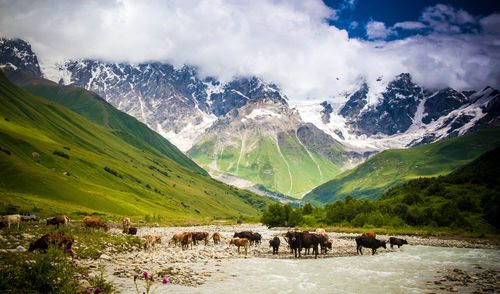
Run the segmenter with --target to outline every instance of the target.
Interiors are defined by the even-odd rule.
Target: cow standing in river
[[[389,240],[391,249],[393,249],[393,246],[396,245],[397,245],[399,249],[402,245],[409,243],[404,239],[397,238],[393,237],[390,237]]]
[[[381,247],[386,248],[386,243],[385,241],[381,241],[377,239],[369,237],[361,236],[359,236],[355,238],[356,242],[356,245],[357,253],[362,255],[362,247],[371,248],[372,250],[372,255],[374,255],[375,254],[377,249]]]
[[[273,247],[273,255],[276,254],[278,254],[279,247],[280,245],[280,241],[279,237],[276,236],[271,240],[269,242],[270,247]]]
[[[291,251],[290,253],[295,253],[295,257],[297,257],[298,241],[296,234],[298,232],[292,231],[288,231],[285,235],[285,240],[288,244]]]

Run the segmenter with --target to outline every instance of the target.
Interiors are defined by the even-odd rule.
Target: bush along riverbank
[[[493,242],[499,242],[499,230],[487,222],[476,217],[475,215],[471,216],[471,226],[461,226],[454,222],[447,222],[440,225],[436,222],[414,223],[410,220],[414,218],[416,214],[424,211],[426,215],[418,216],[424,218],[428,214],[431,220],[435,218],[457,219],[462,216],[454,210],[449,211],[441,206],[425,209],[417,209],[409,208],[405,203],[398,203],[392,199],[376,201],[354,199],[348,196],[345,201],[339,200],[332,204],[328,204],[324,207],[314,207],[308,203],[301,207],[294,208],[289,204],[274,203],[269,205],[261,218],[261,222],[270,227],[281,227],[279,226],[310,228],[320,228],[331,227],[341,231],[344,230],[358,232],[369,230],[378,231],[382,233],[446,236],[456,236],[476,238],[488,238]],[[478,223],[473,223],[475,218]]]
[[[102,275],[89,274],[88,268],[80,266],[78,261],[71,258],[69,255],[59,248],[53,247],[49,247],[46,253],[42,254],[29,252],[23,252],[22,247],[18,245],[15,252],[10,252],[7,254],[0,254],[1,263],[0,270],[0,292],[7,293],[101,293],[99,292],[110,293],[112,290],[112,285],[104,279]]]

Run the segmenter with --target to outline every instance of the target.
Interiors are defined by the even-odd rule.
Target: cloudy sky
[[[0,0],[0,36],[21,38],[30,42],[42,63],[49,64],[66,58],[89,58],[112,62],[124,62],[137,63],[154,61],[167,62],[178,66],[189,64],[197,66],[202,76],[210,75],[226,81],[235,76],[255,75],[281,86],[290,99],[327,99],[351,90],[365,79],[370,86],[382,75],[387,80],[402,72],[410,72],[415,81],[429,88],[452,87],[459,89],[480,89],[487,85],[500,88],[500,1],[434,1],[430,0],[410,1],[333,0],[324,2],[320,0],[209,0],[135,1],[127,0],[105,1],[100,0],[64,1],[43,0],[37,1],[16,1]]]

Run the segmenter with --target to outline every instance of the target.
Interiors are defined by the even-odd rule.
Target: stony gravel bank
[[[186,227],[140,227],[138,234],[141,238],[149,232],[161,236],[163,243],[150,250],[135,248],[130,252],[114,253],[113,248],[106,248],[100,258],[96,260],[81,260],[80,263],[95,269],[104,269],[110,279],[116,284],[118,289],[129,287],[135,273],[141,275],[144,271],[156,275],[159,282],[164,276],[173,284],[195,287],[204,283],[209,279],[218,280],[231,275],[231,273],[224,273],[220,266],[223,261],[227,259],[259,257],[264,258],[294,258],[282,237],[286,232],[288,228],[279,228],[269,229],[265,226],[252,224],[244,224],[232,226],[215,226],[217,225]],[[215,232],[219,232],[221,236],[221,243],[215,246],[211,239],[207,246],[200,244],[193,246],[193,249],[182,250],[179,246],[169,245],[168,242],[174,234],[182,231],[204,231],[209,232],[210,236]],[[485,243],[475,243],[464,240],[453,240],[434,238],[423,238],[412,236],[396,236],[405,239],[412,245],[418,245],[450,247],[485,248],[497,249],[497,246]],[[327,258],[356,255],[355,238],[358,234],[346,233],[327,233],[333,242],[333,250],[326,255],[320,255],[319,258]],[[255,246],[251,246],[247,257],[242,254],[238,254],[235,245],[228,246],[234,232],[245,230],[259,232],[262,236],[262,243]],[[267,242],[275,236],[280,236],[281,242],[278,255],[272,255],[272,249]],[[392,251],[388,245],[388,249],[378,249],[378,254],[385,254]],[[391,236],[379,235],[378,239],[387,240]],[[112,229],[111,234],[122,234],[118,229]],[[370,249],[364,249],[365,254],[370,254]],[[302,258],[315,258],[309,255]],[[392,250],[400,250],[396,248]]]

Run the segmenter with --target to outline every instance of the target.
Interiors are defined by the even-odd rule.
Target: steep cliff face
[[[22,71],[38,77],[42,77],[42,74],[36,54],[32,50],[30,44],[22,40],[18,39],[10,39],[0,38],[0,68],[8,70],[20,70]]]
[[[366,97],[368,92],[367,84],[363,84],[360,90],[351,95],[345,106],[341,109],[340,114],[345,117],[348,125],[355,134],[359,135],[363,134],[370,135],[375,135],[379,133],[390,135],[405,132],[412,124],[415,113],[420,102],[424,97],[422,88],[413,83],[409,74],[400,74],[394,81],[390,82],[377,105],[367,107]]]

